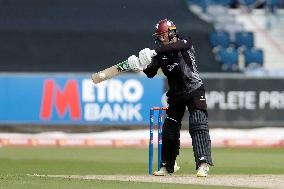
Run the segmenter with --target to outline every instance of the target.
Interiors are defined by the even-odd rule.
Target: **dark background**
[[[132,54],[138,54],[139,50],[147,47],[156,48],[152,35],[154,32],[156,23],[160,20],[165,18],[172,19],[175,23],[181,35],[192,37],[195,48],[200,71],[209,72],[219,71],[219,65],[215,63],[208,40],[208,34],[213,30],[213,26],[204,22],[188,11],[187,7],[184,1],[163,0],[145,0],[141,1],[125,0],[53,0],[0,0],[0,71],[43,72],[96,72],[126,59]]]

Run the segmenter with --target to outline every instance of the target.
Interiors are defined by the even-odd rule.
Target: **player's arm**
[[[177,42],[162,46],[156,49],[155,50],[157,54],[169,53],[171,52],[182,51],[190,49],[192,47],[192,43],[190,38],[186,39],[181,39],[177,41]]]
[[[147,76],[148,78],[152,78],[156,75],[158,70],[160,67],[158,60],[158,58],[157,57],[153,57],[151,62],[143,71]]]

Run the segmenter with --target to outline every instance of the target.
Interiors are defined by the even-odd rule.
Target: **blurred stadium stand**
[[[244,51],[245,64],[246,66],[247,67],[251,69],[261,67],[263,64],[263,50],[261,49],[251,48]]]
[[[213,31],[213,25],[200,19],[195,15],[189,12],[183,1],[160,0],[154,1],[146,0],[138,2],[129,0],[124,1],[74,0],[46,0],[42,1],[32,0],[16,0],[8,1],[0,0],[0,71],[69,72],[90,72],[97,71],[117,63],[127,58],[132,54],[136,54],[142,49],[146,47],[155,48],[154,40],[152,36],[155,24],[161,19],[168,18],[174,21],[183,36],[191,36],[194,42],[200,71],[207,72],[212,72],[219,71],[220,68],[214,59],[207,36]]]
[[[263,66],[265,70],[275,70],[273,71],[283,70],[284,68],[283,59],[284,61],[284,37],[283,33],[284,25],[284,14],[283,10],[279,11],[279,15],[270,15],[264,14],[261,10],[257,10],[250,14],[243,14],[238,16],[238,20],[244,23],[245,27],[250,30],[254,32],[255,46],[262,49],[264,53],[264,62]],[[235,14],[240,14],[236,12]]]
[[[254,34],[251,32],[247,32],[244,31],[240,32],[236,32],[235,35],[235,44],[237,48],[244,47],[244,48],[248,48],[248,49],[253,47],[254,45]]]
[[[217,32],[212,32],[210,35],[210,42],[213,48],[214,47],[220,47],[225,48],[229,47],[230,43],[229,33],[225,31],[215,31]]]
[[[279,69],[279,68],[284,69],[283,59],[284,53],[283,47],[284,41],[283,30],[284,26],[283,22],[284,14],[283,10],[284,4],[284,0],[210,0],[200,0],[202,1],[187,0],[188,7],[193,12],[198,15],[201,19],[214,24],[215,30],[209,36],[211,45],[216,56],[217,61],[220,63],[223,71],[245,71],[262,68],[269,70],[274,68]],[[224,66],[225,61],[220,54],[228,53],[231,54],[232,50],[231,48],[235,48],[238,52],[238,58],[237,69],[235,69],[235,64],[230,64],[236,60],[236,59],[231,60],[229,66]],[[234,65],[234,69],[230,69],[232,65]],[[222,48],[222,53],[218,52]],[[230,48],[227,50],[223,48]],[[257,64],[250,64],[253,62]]]
[[[237,50],[234,48],[230,47],[228,48],[221,48],[218,52],[216,56],[218,60],[221,64],[222,70],[231,71],[237,71],[238,69],[238,60],[239,62],[238,54]]]

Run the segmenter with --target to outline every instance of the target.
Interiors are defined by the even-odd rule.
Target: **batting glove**
[[[139,61],[139,58],[137,56],[133,55],[132,55],[128,58],[128,62],[129,68],[133,71],[138,72],[143,70],[143,66],[142,68],[141,65]]]
[[[148,48],[146,48],[142,50],[139,53],[139,59],[140,63],[144,69],[145,67],[146,69],[147,65],[149,65],[151,63],[152,59],[152,57],[156,56],[158,54],[154,51],[156,50],[152,50]]]

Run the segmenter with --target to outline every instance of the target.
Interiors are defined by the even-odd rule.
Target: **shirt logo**
[[[168,71],[172,71],[177,65],[178,67],[178,63],[173,63],[175,64],[169,65],[167,67]]]
[[[168,58],[165,56],[163,56],[162,59],[165,60]]]

